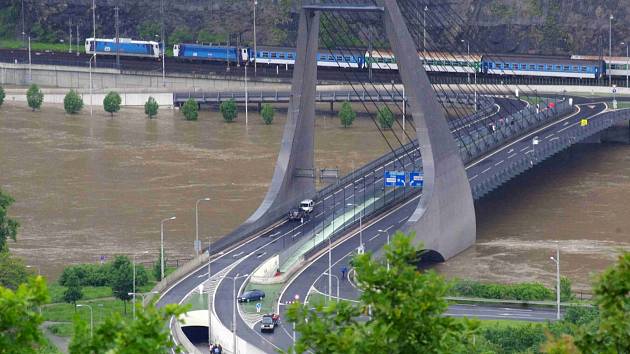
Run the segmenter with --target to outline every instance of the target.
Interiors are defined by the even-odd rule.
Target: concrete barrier
[[[209,259],[209,256],[206,252],[201,255],[187,262],[156,284],[152,291],[160,294],[169,288],[194,270],[198,268],[202,265],[207,263]],[[155,294],[151,294],[145,298],[144,306],[151,301]]]
[[[170,92],[153,92],[146,90],[129,90],[132,92],[127,92],[127,90],[120,91],[115,89],[114,91],[119,92],[121,99],[121,106],[144,106],[149,97],[154,97],[160,106],[173,108],[173,94]],[[82,97],[85,107],[89,106],[91,102],[95,106],[102,107],[104,99],[107,93],[103,90],[99,90],[91,95],[83,90],[78,90],[79,95]],[[44,103],[63,104],[64,98],[69,89],[42,89],[44,96]],[[7,89],[5,100],[9,101],[26,102],[26,89]]]

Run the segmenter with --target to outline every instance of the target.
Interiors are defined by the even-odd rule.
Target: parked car
[[[271,314],[266,314],[262,316],[261,322],[261,326],[260,328],[261,332],[274,332],[274,330],[277,325],[279,320],[279,316],[278,314],[270,313]]]
[[[252,301],[261,300],[265,297],[265,293],[261,290],[257,289],[253,289],[243,293],[242,295],[237,298],[239,303],[240,302],[248,302]]]

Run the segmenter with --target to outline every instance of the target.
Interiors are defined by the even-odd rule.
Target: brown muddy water
[[[161,109],[157,119],[147,120],[141,109],[125,108],[113,118],[97,109],[92,119],[88,113],[69,117],[59,106],[46,106],[42,112],[30,112],[23,104],[5,103],[0,110],[0,186],[17,200],[10,213],[22,223],[17,243],[10,242],[11,250],[50,277],[56,277],[66,263],[97,262],[102,257],[148,251],[152,254],[138,257],[144,261],[154,260],[159,247],[160,220],[174,215],[178,218],[165,224],[166,249],[169,258],[190,258],[193,253],[195,200],[208,196],[213,201],[200,203],[200,238],[205,241],[225,234],[237,226],[254,211],[264,196],[274,168],[286,113],[279,110],[272,126],[265,126],[258,115],[250,110],[249,127],[245,127],[243,111],[235,123],[225,124],[217,111],[202,110],[198,122],[185,122],[177,111]],[[548,257],[554,253],[555,240],[561,241],[562,273],[571,277],[579,288],[588,288],[591,273],[600,271],[614,261],[616,249],[630,246],[630,145],[581,145],[548,161],[536,169],[516,179],[478,204],[478,241],[476,245],[438,268],[444,275],[504,282],[538,280],[552,284],[556,269]],[[316,168],[338,167],[343,174],[384,153],[388,148],[371,121],[360,116],[349,130],[340,127],[337,118],[320,114],[316,121]]]

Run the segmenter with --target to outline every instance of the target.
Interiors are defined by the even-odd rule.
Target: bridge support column
[[[288,108],[288,116],[285,126],[280,150],[271,184],[263,201],[259,207],[249,218],[246,222],[232,233],[245,234],[285,214],[291,207],[295,207],[301,199],[315,195],[315,179],[303,171],[314,171],[315,98],[317,77],[316,57],[318,46],[319,23],[320,19],[319,13],[302,9],[300,15],[297,43],[297,55],[293,73],[291,96]]]
[[[474,205],[470,185],[456,144],[447,124],[444,114],[417,54],[414,42],[407,28],[406,23],[395,0],[383,0],[385,9],[384,16],[385,27],[387,35],[398,62],[399,72],[404,85],[409,110],[405,113],[413,117],[421,150],[424,176],[423,192],[416,209],[402,229],[416,232],[415,243],[424,243],[425,249],[437,252],[440,256],[437,260],[446,260],[474,244],[476,237],[476,223]]]

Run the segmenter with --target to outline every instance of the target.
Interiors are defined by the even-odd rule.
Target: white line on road
[[[477,178],[479,175],[478,174],[474,176],[469,179],[469,181],[471,181]]]
[[[238,258],[240,256],[245,252],[242,251],[240,252],[235,254],[234,253],[232,257],[234,258]]]
[[[526,146],[520,150],[521,152],[526,150],[529,149],[529,146]]]
[[[551,133],[553,134],[550,134],[544,137],[546,138],[543,139],[547,139],[553,136],[555,134]]]
[[[513,154],[509,156],[508,155],[508,159],[510,159],[516,156],[518,154],[516,153]]]
[[[406,217],[404,218],[400,220],[399,219],[399,223],[401,223],[405,222],[408,218]]]
[[[267,254],[267,252],[264,252],[256,256],[256,258],[260,258]]]
[[[507,153],[509,154],[513,152],[514,150],[515,149],[510,149]]]
[[[498,166],[502,164],[502,162],[503,164],[505,160],[501,160],[501,161],[495,164],[495,166]]]
[[[481,172],[482,174],[487,172],[491,170],[492,167],[488,167],[488,168],[484,170]]]
[[[372,241],[373,240],[379,236],[381,235],[379,234],[377,234],[372,237],[368,239],[368,241]]]

